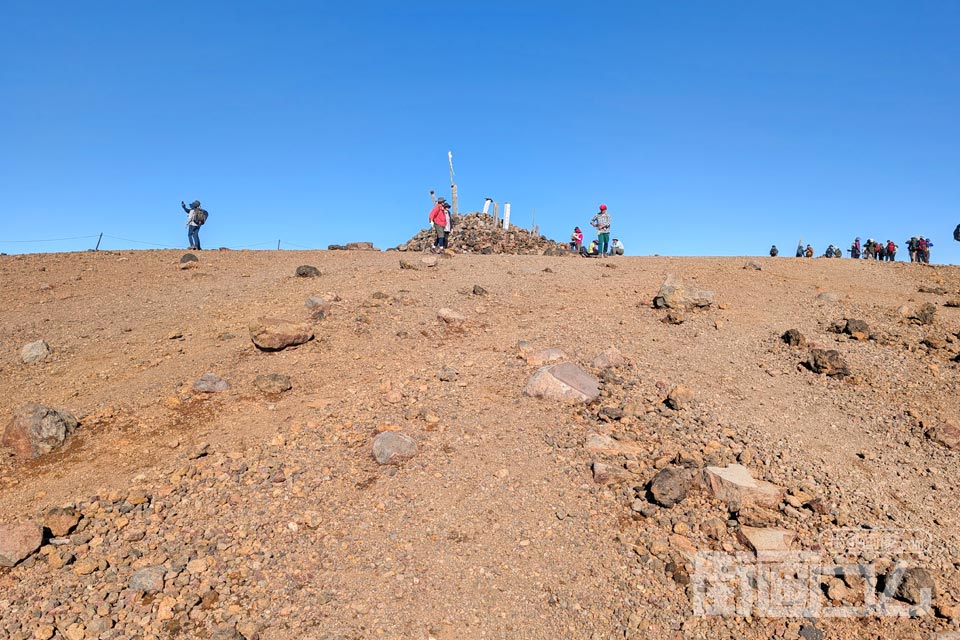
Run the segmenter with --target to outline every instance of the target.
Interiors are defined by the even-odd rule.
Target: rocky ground
[[[181,251],[136,251],[0,257],[0,426],[8,435],[0,468],[0,565],[0,632],[7,638],[943,638],[960,634],[960,514],[957,510],[960,322],[960,269],[948,267],[821,259],[641,258],[586,259],[537,255],[421,255],[395,252],[201,252],[196,262],[181,263]],[[773,580],[760,569],[798,573],[795,552],[823,567],[863,565],[876,575],[813,575],[805,608],[786,592],[763,601]],[[734,558],[750,571],[737,607],[715,606],[710,558]],[[43,412],[45,444],[11,433],[39,415],[28,403],[38,403],[76,416],[56,434],[56,415]]]

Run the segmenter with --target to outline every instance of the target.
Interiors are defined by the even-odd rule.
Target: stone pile
[[[505,232],[492,216],[480,213],[470,213],[456,218],[448,238],[448,247],[457,253],[529,255],[576,255],[568,250],[565,244],[556,242],[523,228],[513,226]],[[396,250],[416,252],[430,249],[433,245],[435,237],[432,228],[425,228],[407,242],[398,246]]]

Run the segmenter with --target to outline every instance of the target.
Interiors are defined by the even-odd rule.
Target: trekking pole
[[[281,242],[278,238],[277,250],[279,251],[280,249],[280,242]]]
[[[100,234],[97,242],[94,251],[98,251],[103,235],[102,231]]]

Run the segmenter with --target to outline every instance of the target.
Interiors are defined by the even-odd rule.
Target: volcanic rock
[[[759,555],[765,552],[772,552],[789,551],[796,537],[796,532],[780,528],[761,528],[745,526],[741,526],[737,536],[742,542]]]
[[[678,467],[668,466],[657,473],[651,481],[648,490],[652,501],[663,507],[670,508],[684,499],[693,481],[692,471]]]
[[[763,507],[774,508],[778,505],[784,494],[783,489],[771,483],[755,479],[747,468],[739,464],[733,464],[723,468],[709,466],[704,471],[704,480],[709,493],[734,508],[739,508],[753,505]]]
[[[292,389],[292,382],[290,376],[280,374],[273,373],[269,374],[262,374],[257,376],[254,381],[254,386],[264,394],[275,395],[283,393]]]
[[[52,352],[48,344],[43,340],[40,340],[24,345],[20,353],[21,361],[26,364],[32,364],[46,359]]]
[[[541,398],[570,402],[590,402],[599,397],[600,391],[598,381],[577,365],[570,363],[562,363],[555,365],[542,367],[533,374],[524,389],[524,395]]]
[[[374,438],[373,445],[373,455],[378,464],[384,465],[389,464],[398,464],[403,461],[414,456],[417,452],[417,445],[413,438],[395,431],[383,431]]]
[[[33,458],[45,454],[62,445],[66,439],[76,428],[78,423],[75,417],[65,410],[60,410],[36,403],[30,403],[17,410],[5,430],[2,444],[11,448],[22,458]]]
[[[806,343],[804,336],[796,329],[790,329],[783,334],[781,338],[785,343],[792,347],[803,347]]]
[[[0,567],[12,567],[29,556],[41,546],[43,538],[42,528],[34,522],[24,522],[17,524],[0,524]]]
[[[296,268],[295,273],[296,277],[319,277],[321,274],[320,270],[314,266],[310,265],[301,265]]]
[[[256,347],[263,351],[277,351],[285,348],[302,344],[312,339],[314,334],[308,325],[297,323],[282,319],[260,318],[249,325],[250,336]]]
[[[849,368],[842,356],[838,351],[834,350],[812,349],[810,352],[807,365],[813,372],[824,375],[842,377],[850,374]]]
[[[713,292],[701,289],[691,282],[686,282],[672,274],[668,274],[653,301],[654,307],[678,310],[687,310],[695,308],[709,308],[713,303]]]
[[[230,388],[229,382],[212,373],[206,373],[193,383],[193,390],[203,393],[219,393],[225,391]]]
[[[476,254],[577,255],[568,251],[565,244],[555,242],[526,229],[514,226],[504,232],[499,220],[490,215],[479,213],[472,213],[454,217],[451,232],[448,237],[448,248],[458,254]],[[434,231],[430,228],[419,231],[413,238],[396,248],[400,251],[420,252],[432,248],[435,238]]]

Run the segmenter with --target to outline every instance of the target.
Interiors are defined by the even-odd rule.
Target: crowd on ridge
[[[857,236],[847,251],[852,259],[872,259],[880,261],[895,261],[899,246],[889,239],[885,243],[869,238],[865,244],[861,245],[861,238]],[[910,262],[929,263],[930,257],[930,249],[935,245],[931,240],[922,236],[915,236],[906,241]],[[797,247],[795,257],[803,257],[810,258],[814,257],[815,251],[809,243],[804,247],[801,241]],[[843,252],[839,246],[830,244],[821,257],[832,258],[843,258]],[[768,253],[772,257],[777,257],[780,251],[774,244]],[[954,238],[960,241],[960,226],[959,224]]]

